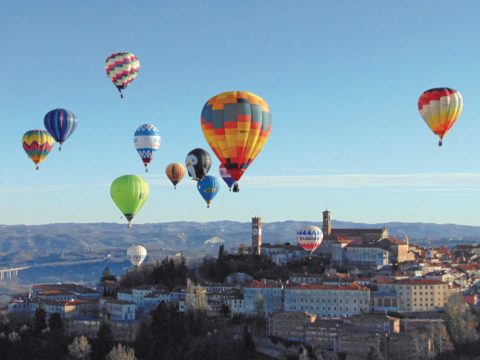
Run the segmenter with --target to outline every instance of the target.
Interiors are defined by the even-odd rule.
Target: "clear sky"
[[[139,223],[184,220],[210,221],[224,219],[248,221],[251,215],[262,215],[266,221],[287,220],[321,220],[321,211],[328,207],[336,219],[365,222],[414,221],[480,225],[480,121],[480,1],[287,1],[248,0],[244,1],[64,1],[3,1],[0,13],[0,32],[2,81],[0,87],[1,174],[0,179],[0,223],[121,222],[119,212],[110,200],[109,185],[116,177],[126,174],[144,175],[141,161],[133,146],[133,131],[144,122],[152,122],[160,129],[162,144],[146,177],[151,186],[151,197],[135,220]],[[200,129],[200,113],[204,103],[212,96],[227,90],[246,90],[258,94],[270,104],[274,128],[266,145],[241,182],[241,193],[233,194],[224,187],[208,210],[192,182],[186,178],[174,192],[163,175],[167,163],[184,160],[187,152],[197,146],[210,150]],[[43,117],[48,111],[61,106],[77,114],[78,128],[59,153],[56,146],[37,173],[21,147],[22,134],[29,129],[43,128]],[[417,99],[423,90],[444,85],[459,90],[464,98],[464,111],[441,148],[417,111]],[[141,71],[122,99],[104,72],[104,58],[119,50],[133,52],[141,61]],[[210,173],[217,175],[217,158]]]

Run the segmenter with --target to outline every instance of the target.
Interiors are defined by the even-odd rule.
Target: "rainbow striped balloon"
[[[53,147],[54,142],[54,138],[47,132],[43,130],[30,130],[25,133],[22,140],[24,149],[30,159],[37,165],[36,168],[38,171],[38,164],[45,160],[46,156],[49,154]]]
[[[77,125],[77,121],[75,115],[71,112],[67,110],[63,109],[54,109],[46,114],[44,118],[44,124],[46,129],[60,145],[59,150],[60,150],[63,143],[74,131]]]
[[[136,56],[130,53],[124,52],[121,52],[110,55],[106,60],[106,64],[105,69],[107,74],[111,80],[120,92],[121,98],[123,98],[122,90],[126,88],[135,78],[138,74],[140,67],[140,63]]]
[[[239,180],[264,146],[271,131],[272,125],[272,119],[268,103],[260,97],[252,93],[244,91],[232,91],[219,94],[209,99],[203,108],[201,116],[201,127],[206,140],[218,158],[220,162],[227,170],[230,175],[235,181]],[[237,183],[232,191],[237,192],[238,188]]]

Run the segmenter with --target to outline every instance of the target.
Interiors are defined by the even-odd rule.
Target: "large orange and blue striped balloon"
[[[418,104],[419,112],[427,125],[440,138],[439,145],[441,147],[443,138],[454,124],[460,115],[463,107],[463,102],[461,94],[457,91],[453,89],[444,87],[446,88],[434,88],[426,91],[419,97]]]
[[[271,131],[272,125],[271,114],[267,102],[257,95],[244,91],[233,91],[222,93],[211,98],[204,106],[201,116],[201,125],[204,136],[221,163],[235,181],[239,180],[262,149]],[[236,184],[233,191],[238,191]]]
[[[47,132],[43,130],[30,130],[25,133],[22,140],[24,149],[30,159],[37,165],[36,168],[38,171],[38,164],[45,160],[46,156],[49,154],[53,147],[54,143],[54,138]]]
[[[138,74],[140,67],[140,63],[136,56],[130,53],[126,52],[120,52],[110,55],[106,60],[106,64],[105,69],[107,74],[119,91],[122,98],[123,98],[122,90],[126,88],[135,78]]]
[[[63,143],[74,131],[77,125],[77,121],[75,115],[71,112],[67,110],[63,109],[54,109],[46,114],[44,118],[44,124],[46,129],[55,140],[60,143],[59,151]]]

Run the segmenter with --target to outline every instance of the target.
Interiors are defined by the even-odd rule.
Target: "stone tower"
[[[252,217],[252,253],[255,254],[260,255],[261,253],[262,239],[262,221],[261,217]]]
[[[324,236],[326,236],[330,235],[332,230],[331,217],[331,212],[327,210],[326,210],[324,211],[323,212],[323,224],[322,229]]]

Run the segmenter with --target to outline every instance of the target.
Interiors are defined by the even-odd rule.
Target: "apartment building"
[[[291,284],[286,287],[284,291],[284,311],[307,312],[318,315],[319,317],[336,318],[358,314],[369,311],[370,297],[370,291],[367,287],[361,286],[355,283],[348,285],[343,285],[337,286],[333,285],[311,284]]]
[[[398,310],[400,312],[410,312],[433,311],[441,309],[445,306],[449,298],[453,293],[448,284],[438,280],[426,279],[418,279],[398,280],[382,279],[377,283],[378,290],[387,293],[389,289],[394,291],[396,295]]]

